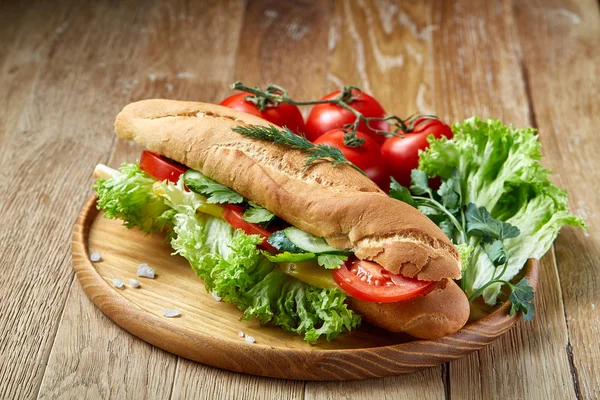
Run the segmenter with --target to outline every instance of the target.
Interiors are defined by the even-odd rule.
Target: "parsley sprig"
[[[234,132],[238,133],[250,138],[266,141],[307,152],[308,156],[304,167],[307,168],[318,160],[325,160],[329,159],[333,165],[348,164],[352,166],[362,173],[362,171],[352,163],[346,159],[341,151],[333,146],[321,144],[317,145],[312,143],[302,136],[297,135],[287,128],[280,129],[272,125],[267,126],[255,125],[248,125],[233,128]]]
[[[512,303],[510,315],[518,311],[523,312],[524,319],[529,321],[533,319],[534,313],[534,306],[532,302],[534,298],[533,288],[525,277],[515,284],[502,279],[508,267],[509,259],[503,241],[520,236],[519,228],[507,222],[495,219],[485,207],[479,207],[473,203],[464,204],[458,171],[455,169],[450,177],[442,183],[439,189],[435,192],[430,188],[428,178],[424,171],[416,169],[411,172],[411,183],[410,190],[400,184],[392,178],[390,196],[413,206],[426,215],[438,225],[457,247],[465,264],[471,261],[469,256],[476,246],[480,246],[497,269],[490,280],[469,296],[470,302],[482,295],[485,289],[494,284],[504,284],[508,286],[511,292],[509,298]]]

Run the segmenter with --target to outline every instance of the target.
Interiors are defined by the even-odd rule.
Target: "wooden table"
[[[597,0],[423,1],[410,4],[375,1],[216,1],[122,2],[3,2],[0,6],[0,302],[0,398],[28,398],[302,398],[429,399],[452,398],[598,398],[600,394],[600,276],[597,269],[600,256],[600,147],[598,143],[600,120],[600,16]],[[104,317],[84,294],[71,269],[70,232],[82,204],[91,193],[91,173],[96,162],[116,165],[139,156],[139,148],[116,140],[112,130],[113,117],[127,103],[141,98],[161,97],[218,102],[230,93],[229,84],[238,79],[254,86],[277,82],[298,98],[317,98],[344,83],[357,85],[376,96],[389,112],[405,116],[416,112],[436,114],[451,122],[473,115],[498,117],[508,123],[538,127],[545,157],[544,164],[555,171],[554,180],[569,191],[571,210],[585,217],[590,226],[588,233],[564,228],[552,250],[543,258],[540,287],[536,295],[537,315],[533,323],[521,323],[491,346],[466,358],[414,374],[370,381],[322,383],[268,379],[223,371],[179,358],[138,340]]]

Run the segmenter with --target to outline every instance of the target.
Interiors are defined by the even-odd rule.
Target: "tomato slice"
[[[260,235],[264,239],[260,246],[270,251],[277,252],[279,251],[267,242],[271,232],[257,224],[247,222],[243,218],[244,208],[236,205],[226,204],[223,210],[222,217],[231,225],[236,229],[240,229],[250,235]]]
[[[142,171],[161,181],[168,180],[174,183],[178,181],[180,176],[189,168],[156,153],[146,150],[145,149],[142,153],[139,164]]]
[[[425,294],[430,290],[434,288],[435,282],[431,281],[423,281],[416,279],[407,278],[400,275],[390,273],[378,264],[373,262],[353,259],[349,261],[338,269],[333,270],[333,278],[339,286],[351,296],[363,301],[384,303],[391,302],[396,302],[409,299],[419,294]]]

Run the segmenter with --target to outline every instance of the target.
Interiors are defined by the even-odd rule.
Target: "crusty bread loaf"
[[[436,339],[457,331],[465,324],[469,316],[469,303],[464,293],[454,281],[448,280],[445,284],[434,290],[425,296],[418,296],[409,300],[392,303],[372,303],[350,298],[350,304],[352,309],[364,317],[362,318],[372,324],[393,332],[405,332],[413,336],[423,339]]]
[[[135,141],[147,148],[197,170],[216,181],[231,188],[247,198],[263,206],[291,224],[312,234],[323,237],[334,247],[353,251],[358,258],[375,261],[391,272],[424,280],[438,280],[460,277],[460,258],[455,248],[441,230],[430,220],[411,206],[390,198],[371,181],[349,165],[334,166],[328,161],[317,162],[305,170],[306,153],[259,140],[250,139],[232,131],[233,127],[253,124],[268,125],[267,121],[254,116],[212,104],[155,99],[132,103],[124,108],[115,121],[116,134],[121,138]]]

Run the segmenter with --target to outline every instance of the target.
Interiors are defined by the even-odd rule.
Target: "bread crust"
[[[465,324],[468,319],[470,310],[469,303],[464,293],[454,281],[448,280],[445,284],[424,296],[420,296],[404,301],[393,303],[378,303],[366,302],[353,298],[349,299],[351,308],[363,317],[367,322],[392,332],[404,332],[418,338],[425,339],[436,339],[457,331]]]
[[[122,110],[115,120],[115,131],[120,138],[135,141],[144,147],[195,169],[216,181],[235,190],[246,198],[263,206],[291,224],[312,234],[323,237],[334,247],[353,251],[358,258],[375,261],[391,272],[424,280],[437,281],[448,278],[459,278],[461,273],[460,257],[451,242],[435,224],[414,208],[404,203],[390,198],[373,182],[348,165],[333,166],[329,161],[317,162],[305,169],[306,154],[301,151],[246,137],[232,131],[233,127],[248,125],[270,125],[266,120],[227,108],[205,103],[154,99],[131,103]]]

